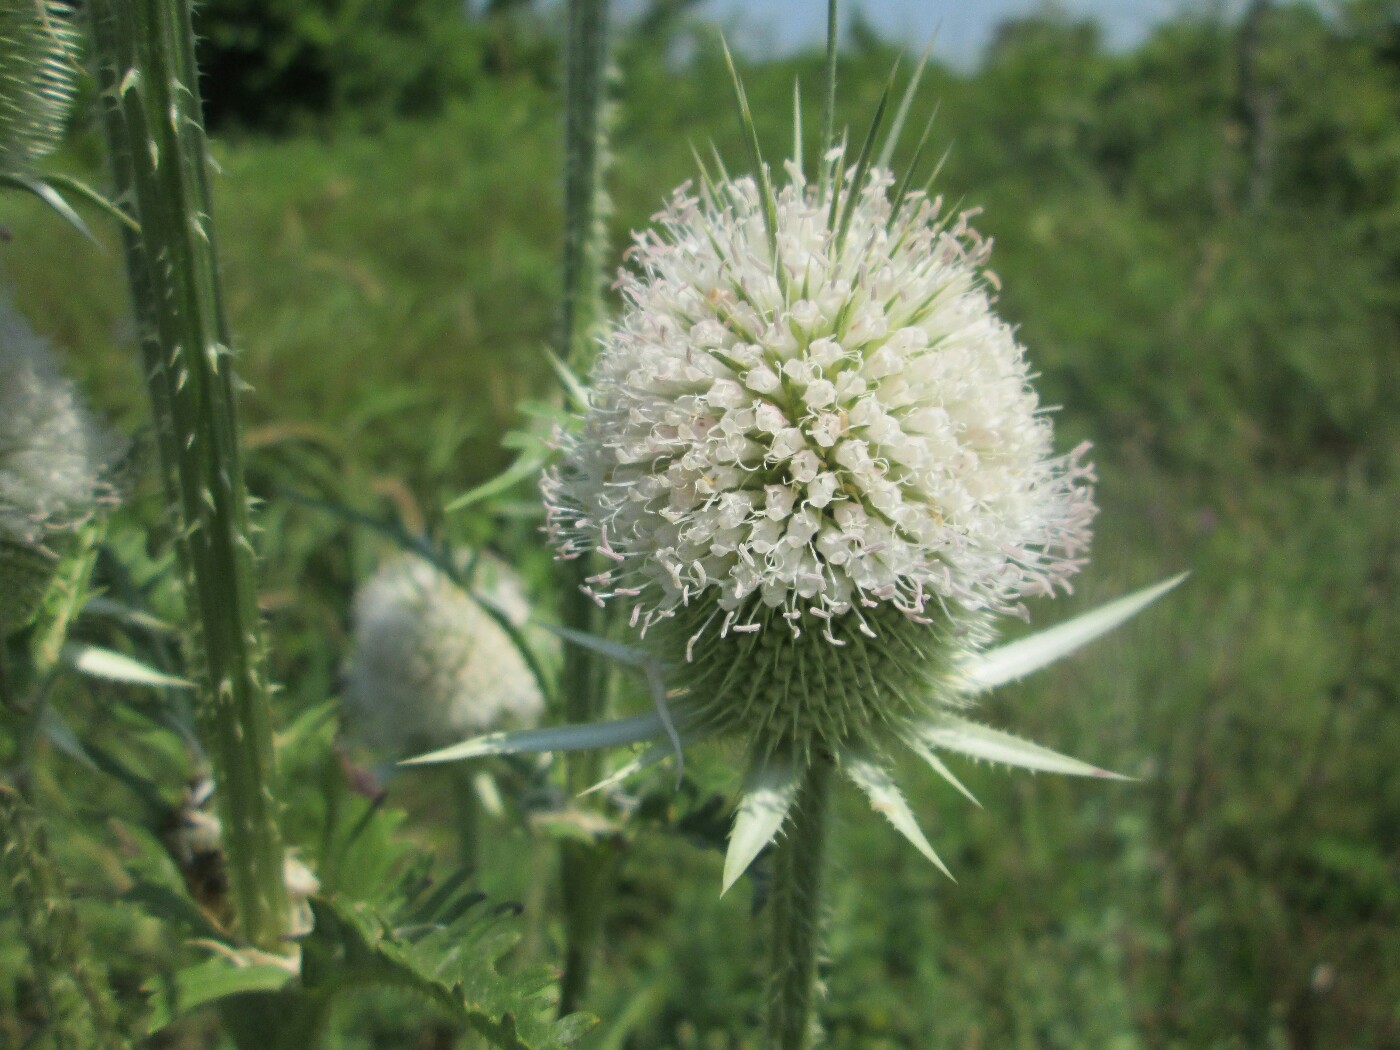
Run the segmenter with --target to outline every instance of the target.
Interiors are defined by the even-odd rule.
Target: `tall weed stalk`
[[[241,933],[249,942],[268,949],[278,946],[286,920],[283,855],[270,788],[273,770],[269,699],[256,595],[249,509],[238,442],[233,364],[219,282],[204,133],[188,0],[92,0],[93,48],[116,195],[140,226],[139,234],[123,228],[125,257],[188,608],[190,652],[200,683],[199,730],[216,782],[234,905]]]
[[[563,296],[560,341],[563,357],[575,371],[585,371],[592,357],[594,339],[603,320],[603,300],[606,197],[603,184],[607,159],[605,105],[608,53],[607,32],[608,0],[571,0],[568,6],[565,132]],[[587,986],[601,928],[602,897],[611,867],[610,853],[599,843],[565,842],[561,848],[561,885],[566,939],[560,1010],[565,1015],[578,1009]],[[602,716],[608,685],[606,663],[584,647],[570,646],[566,653],[563,679],[566,714],[569,722],[588,723]],[[599,631],[601,615],[581,587],[594,571],[588,558],[563,563],[564,619],[571,629],[591,634]],[[599,779],[600,765],[596,752],[569,756],[567,782],[575,795]]]

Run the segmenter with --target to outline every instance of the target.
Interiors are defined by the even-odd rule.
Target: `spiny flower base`
[[[886,604],[821,620],[808,616],[805,628],[792,623],[780,608],[757,614],[758,630],[742,632],[700,629],[716,610],[701,602],[656,626],[653,636],[663,652],[687,651],[690,659],[672,664],[669,682],[684,690],[683,708],[687,724],[719,735],[743,738],[751,754],[780,757],[803,766],[817,754],[834,756],[852,746],[879,751],[903,738],[910,724],[926,720],[940,705],[960,705],[953,687],[953,661],[985,633],[978,619],[918,621]]]

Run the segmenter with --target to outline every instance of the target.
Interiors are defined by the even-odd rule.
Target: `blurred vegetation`
[[[1049,15],[1006,24],[975,73],[930,70],[914,118],[940,107],[932,141],[952,147],[938,185],[949,201],[983,208],[1005,310],[1030,351],[1065,447],[1091,437],[1103,482],[1097,555],[1075,600],[1032,609],[1041,625],[1185,567],[1194,578],[1137,624],[1069,665],[994,697],[987,718],[1034,739],[1142,778],[1134,785],[1089,784],[968,769],[965,780],[986,806],[975,810],[910,768],[901,779],[960,883],[945,882],[849,797],[836,840],[827,989],[834,1048],[1400,1048],[1400,660],[1400,523],[1400,11],[1391,0],[1360,0],[1329,8],[1254,2],[1240,24],[1182,16],[1127,53],[1107,52],[1093,27]],[[218,143],[217,219],[246,395],[251,480],[263,497],[264,594],[288,727],[335,695],[350,593],[383,544],[370,532],[284,496],[291,489],[499,548],[544,581],[530,488],[454,517],[435,509],[510,461],[500,435],[530,424],[520,400],[548,397],[558,287],[560,126],[555,40],[528,4],[465,19],[435,0],[401,4],[212,0],[203,11],[211,107],[229,134]],[[733,756],[698,755],[678,796],[666,771],[642,784],[592,1008],[604,1021],[584,1045],[609,1048],[745,1048],[760,1005],[761,939],[743,891],[717,901],[720,853],[698,847],[723,829]],[[693,171],[690,143],[743,157],[716,42],[675,4],[621,39],[614,245]],[[94,400],[133,431],[146,418],[115,249],[100,254],[28,202],[7,201],[0,264],[32,322],[66,350]],[[152,850],[135,801],[57,753],[42,778],[55,846],[127,1011],[144,979],[182,956],[171,929],[96,906],[122,890]],[[318,749],[284,755],[288,833],[332,889],[355,879],[332,846],[367,805],[317,729]],[[159,726],[171,720],[149,696],[66,684],[54,700],[82,740],[114,740],[175,798],[190,760]],[[364,998],[336,1029],[349,1047],[453,1046],[450,1030],[413,1000]],[[157,509],[147,482],[112,533],[127,570],[104,560],[104,585],[173,616],[160,562],[144,560]],[[766,149],[787,148],[793,78],[817,84],[820,56],[750,62],[743,72]],[[896,52],[866,31],[843,56],[840,121],[862,132]],[[480,878],[491,895],[538,901],[538,854],[529,834],[505,822]],[[389,781],[385,812],[418,843],[450,852],[432,778],[404,773]],[[14,937],[0,936],[0,1043],[23,1038],[30,1001]],[[195,1016],[160,1045],[215,1046],[211,1019]],[[80,127],[65,160],[91,178],[95,149]],[[548,959],[557,928],[539,919],[522,951]]]

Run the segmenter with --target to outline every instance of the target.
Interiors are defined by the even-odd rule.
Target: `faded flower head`
[[[354,602],[354,649],[347,666],[344,696],[351,733],[381,751],[396,755],[491,729],[534,724],[543,710],[543,699],[534,676],[504,628],[484,607],[440,570],[420,558],[404,556],[385,564],[357,593]],[[522,585],[506,566],[482,555],[473,578],[482,595],[515,626],[523,624],[529,612]]]
[[[90,517],[100,505],[113,499],[114,492],[107,478],[123,445],[100,427],[84,406],[73,383],[59,373],[50,350],[8,301],[0,297],[0,538],[28,546],[40,544],[48,534],[73,527]]]
[[[719,632],[756,630],[780,615],[794,632],[848,615],[863,629],[875,610],[890,607],[912,620],[949,613],[1011,610],[1028,594],[1052,592],[1080,568],[1095,507],[1082,451],[1055,456],[1050,421],[1030,386],[1028,364],[1011,328],[993,312],[987,241],[921,192],[892,199],[890,173],[874,169],[859,187],[848,173],[839,204],[790,165],[788,184],[774,192],[767,220],[763,190],[752,178],[710,184],[697,196],[683,187],[631,251],[634,267],[619,278],[626,311],[603,345],[591,379],[592,402],[580,429],[562,438],[563,465],[545,481],[552,534],[565,557],[599,550],[612,566],[592,582],[599,599],[624,598],[644,628],[687,607],[707,607]]]

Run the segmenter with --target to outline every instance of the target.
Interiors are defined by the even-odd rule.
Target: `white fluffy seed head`
[[[760,187],[749,177],[676,192],[652,229],[638,235],[619,283],[626,305],[620,321],[605,339],[591,378],[591,404],[579,427],[560,435],[561,463],[543,482],[552,539],[565,558],[601,551],[610,567],[593,582],[598,598],[622,596],[640,608],[635,618],[644,628],[685,606],[713,601],[720,631],[772,620],[767,610],[781,610],[790,626],[888,604],[909,617],[1016,610],[1025,595],[1062,588],[1081,565],[1095,508],[1084,450],[1054,455],[1051,423],[1030,385],[1028,364],[1011,328],[993,312],[987,243],[968,224],[971,213],[949,218],[938,200],[913,192],[893,206],[889,173],[875,169],[858,188],[848,171],[838,205],[790,164],[787,183],[773,191],[774,237],[770,241]]]
[[[0,538],[33,547],[51,533],[71,528],[89,518],[101,504],[114,500],[115,493],[108,479],[124,445],[100,427],[84,406],[73,383],[60,374],[50,350],[8,301],[0,296]]]
[[[344,698],[347,726],[353,736],[383,753],[397,755],[443,745],[483,731],[532,725],[543,711],[543,699],[534,675],[502,626],[476,601],[439,570],[417,557],[401,557],[381,567],[357,592],[353,605],[354,649],[346,667]],[[472,582],[516,627],[525,623],[529,610],[521,583],[505,565],[482,555]]]

